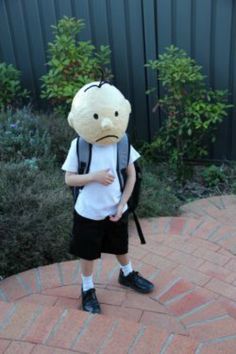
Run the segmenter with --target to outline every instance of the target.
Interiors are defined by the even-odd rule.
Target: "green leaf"
[[[41,77],[42,84],[41,97],[48,100],[56,108],[60,105],[60,112],[63,106],[66,112],[69,108],[68,104],[69,104],[77,90],[90,81],[97,79],[99,74],[100,77],[99,68],[103,69],[105,75],[105,79],[111,79],[110,60],[111,51],[109,46],[103,45],[96,51],[95,46],[89,41],[84,41],[78,40],[79,36],[79,33],[84,26],[84,21],[64,16],[63,18],[58,21],[57,25],[53,27],[54,36],[54,40],[48,44],[48,50],[50,57],[48,64],[49,68],[48,73]]]
[[[158,144],[151,143],[152,148],[159,149],[167,158],[170,164],[174,164],[179,175],[183,164],[183,158],[191,159],[195,158],[199,158],[208,154],[208,142],[211,138],[215,141],[214,135],[220,123],[228,114],[229,104],[226,99],[227,95],[226,91],[208,89],[205,81],[205,76],[201,73],[202,68],[196,61],[189,57],[186,52],[171,44],[156,60],[149,60],[145,66],[148,70],[155,70],[158,80],[163,89],[158,91],[161,97],[157,98],[159,106],[163,112],[163,117],[167,117],[158,133]],[[148,89],[147,91],[148,95],[152,89]]]

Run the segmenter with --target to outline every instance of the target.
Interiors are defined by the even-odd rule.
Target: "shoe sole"
[[[101,310],[98,312],[94,312],[85,310],[83,307],[79,307],[79,310],[81,310],[85,312],[87,312],[93,314],[101,314]]]
[[[133,290],[139,293],[145,294],[150,293],[154,290],[154,286],[152,289],[148,290],[141,289],[133,287],[127,284],[125,284],[119,281],[119,284],[125,287],[131,288]]]

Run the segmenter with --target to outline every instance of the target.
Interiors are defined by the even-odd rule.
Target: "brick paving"
[[[222,196],[204,199],[187,204],[181,208],[183,214],[179,217],[168,217],[144,219],[141,221],[147,241],[147,245],[140,245],[134,225],[130,224],[130,254],[134,268],[156,285],[154,292],[148,295],[142,295],[120,286],[117,282],[119,268],[115,257],[106,254],[97,262],[94,274],[98,297],[101,303],[102,315],[91,315],[80,310],[81,302],[80,292],[81,286],[79,261],[64,262],[34,269],[6,278],[0,282],[0,354],[68,354],[72,353],[147,354],[169,354],[173,353],[186,354],[236,354],[236,249],[236,196]]]

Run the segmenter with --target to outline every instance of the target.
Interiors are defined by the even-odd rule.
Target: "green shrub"
[[[72,259],[68,252],[69,243],[72,224],[72,199],[70,193],[65,187],[62,172],[58,170],[48,172],[36,170],[22,163],[16,164],[2,163],[1,161],[0,166],[0,246],[1,250],[0,265],[0,276],[6,276],[23,271],[30,268],[70,259]]]
[[[23,109],[14,111],[10,110],[0,112],[0,159],[3,161],[24,161],[38,168],[48,168],[56,163],[61,165],[64,161],[69,149],[71,140],[75,137],[75,133],[69,126],[66,119],[62,116],[54,113],[48,115],[43,113],[33,113],[29,107],[24,107]]]
[[[164,112],[166,119],[157,136],[149,148],[157,154],[161,154],[166,156],[180,179],[185,175],[186,170],[184,160],[188,159],[192,160],[204,157],[208,155],[209,141],[214,142],[216,138],[216,132],[219,125],[227,115],[227,109],[233,106],[227,103],[227,92],[218,90],[214,91],[206,88],[204,81],[205,77],[201,72],[201,67],[182,50],[172,46],[167,48],[165,53],[159,56],[158,60],[150,61],[146,66],[158,72],[158,78],[162,84],[164,89],[164,94],[162,98],[158,100],[157,104]]]
[[[60,165],[63,163],[67,155],[70,145],[71,139],[75,138],[76,134],[72,128],[69,125],[67,121],[64,116],[53,113],[49,115],[42,114],[40,115],[41,123],[45,128],[48,132],[50,137],[50,151],[51,155],[55,157],[55,162]]]
[[[29,97],[29,93],[26,89],[22,89],[22,86],[20,80],[20,71],[15,68],[12,64],[0,63],[0,110],[7,108],[8,106],[15,107],[16,107],[20,104],[21,104],[23,99]]]
[[[224,172],[223,166],[217,167],[219,166],[214,165],[210,165],[203,170],[202,173],[203,180],[206,185],[210,187],[214,187],[220,184],[221,183],[225,183],[227,179],[227,177],[225,173]]]
[[[60,21],[59,19],[57,26],[52,26],[54,34],[54,40],[51,44],[50,42],[48,51],[50,56],[50,59],[48,63],[49,69],[48,73],[41,78],[43,82],[41,97],[47,99],[50,103],[57,111],[68,112],[72,99],[76,92],[85,84],[96,79],[101,76],[100,71],[105,66],[110,63],[110,51],[109,46],[100,46],[100,49],[96,53],[95,46],[89,41],[78,41],[78,33],[84,28],[84,21],[80,19],[78,20],[74,18],[63,17]],[[110,74],[108,68],[105,75],[107,78]]]
[[[10,109],[0,112],[0,161],[20,161],[25,160],[34,161],[35,166],[42,167],[43,164],[47,163],[51,164],[53,160],[53,156],[50,156],[51,140],[48,132],[42,124],[40,117],[32,112],[30,108],[26,107],[25,108],[14,112]]]
[[[181,204],[180,200],[175,196],[175,192],[172,187],[172,181],[168,179],[168,173],[170,173],[166,165],[162,166],[161,164],[155,165],[151,164],[143,159],[142,158],[141,166],[142,164],[143,178],[142,182],[140,200],[137,212],[140,217],[170,216],[178,215],[179,212],[178,209]]]

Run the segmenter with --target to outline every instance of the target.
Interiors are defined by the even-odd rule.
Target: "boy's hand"
[[[93,180],[101,184],[106,186],[112,183],[114,183],[113,182],[115,178],[111,173],[109,169],[107,170],[103,170],[96,172],[93,173]]]
[[[110,216],[109,220],[110,218],[110,221],[117,222],[122,216],[124,208],[124,205],[123,204],[119,204],[117,208],[117,211],[115,215],[111,216]]]

